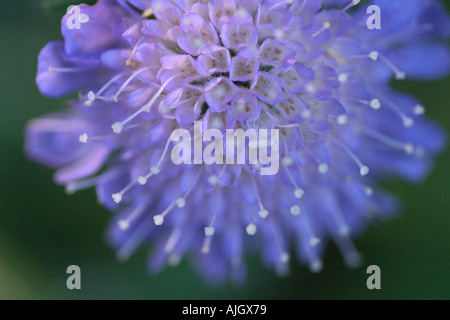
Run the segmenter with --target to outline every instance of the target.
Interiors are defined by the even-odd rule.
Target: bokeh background
[[[282,278],[263,268],[258,256],[248,256],[248,279],[245,285],[237,286],[229,283],[218,287],[210,287],[191,269],[189,261],[185,259],[178,267],[168,269],[157,275],[151,275],[145,270],[149,247],[141,248],[128,262],[120,263],[104,240],[104,233],[112,214],[97,204],[95,193],[92,189],[68,196],[62,187],[55,185],[52,180],[52,171],[28,160],[24,155],[23,130],[29,119],[62,109],[65,99],[51,100],[40,95],[34,81],[39,50],[49,41],[60,37],[59,21],[70,0],[2,0],[0,14],[0,299],[450,299],[450,207],[449,183],[450,171],[450,148],[438,157],[434,171],[426,181],[419,185],[412,185],[399,181],[388,181],[383,184],[384,188],[398,195],[404,204],[401,215],[382,226],[371,226],[363,237],[355,241],[364,258],[363,267],[353,270],[345,267],[340,254],[334,244],[329,245],[325,255],[325,267],[321,274],[312,274],[304,267],[293,261],[290,277]],[[432,82],[395,82],[396,88],[417,95],[427,108],[427,116],[438,121],[450,133],[450,78]],[[366,288],[366,267],[372,264],[380,265],[382,272],[382,289],[371,291]],[[73,264],[80,266],[82,271],[82,289],[71,291],[66,288],[66,268]],[[450,1],[445,1],[449,9]]]

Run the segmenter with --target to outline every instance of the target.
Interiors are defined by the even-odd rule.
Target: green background
[[[449,195],[450,153],[448,149],[437,158],[435,169],[428,179],[420,185],[412,185],[399,181],[386,183],[385,188],[394,193],[404,202],[402,213],[382,227],[370,227],[367,233],[355,242],[364,257],[363,267],[354,270],[346,268],[336,247],[330,243],[325,255],[325,268],[321,274],[312,274],[304,267],[293,261],[290,277],[280,278],[262,266],[258,256],[248,256],[248,282],[240,287],[228,284],[217,287],[208,286],[191,268],[186,258],[177,268],[169,268],[156,276],[146,273],[148,247],[140,249],[126,264],[118,262],[113,251],[104,242],[104,232],[112,215],[99,205],[92,189],[70,196],[52,182],[52,171],[27,159],[23,152],[23,130],[28,120],[62,108],[64,100],[51,100],[40,95],[34,81],[39,50],[50,40],[60,38],[59,27],[60,15],[42,9],[41,1],[3,0],[0,15],[0,271],[0,298],[9,299],[234,299],[450,299],[450,199]],[[450,79],[426,83],[408,82],[395,83],[398,88],[417,95],[427,108],[427,116],[440,122],[446,131],[450,133]],[[66,268],[73,264],[80,265],[82,272],[82,290],[69,291],[66,287]],[[366,287],[366,267],[372,264],[380,265],[382,272],[382,289],[370,291]],[[66,2],[60,8],[68,7]]]

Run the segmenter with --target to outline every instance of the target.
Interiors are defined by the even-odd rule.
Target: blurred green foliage
[[[50,40],[60,38],[59,20],[70,0],[19,1],[3,0],[0,15],[0,80],[1,100],[0,113],[0,298],[11,299],[259,299],[450,299],[450,214],[449,180],[450,174],[450,152],[446,151],[437,159],[435,169],[427,181],[419,185],[411,185],[398,181],[386,183],[385,188],[398,196],[405,203],[401,215],[380,228],[371,226],[367,233],[355,242],[365,259],[363,267],[355,270],[346,268],[337,249],[331,243],[326,253],[324,272],[312,275],[305,267],[294,262],[289,278],[280,278],[262,266],[257,256],[249,256],[248,279],[246,284],[238,287],[228,284],[218,287],[211,287],[202,281],[185,260],[177,268],[170,268],[157,275],[148,274],[145,266],[149,248],[142,248],[126,263],[117,262],[113,251],[104,242],[104,232],[112,215],[96,203],[95,191],[88,190],[69,197],[61,187],[55,185],[52,180],[52,171],[25,158],[23,151],[23,129],[30,119],[62,109],[65,99],[51,100],[40,95],[34,81],[39,50]],[[449,85],[450,79],[426,83],[407,82],[395,83],[398,89],[412,93],[419,97],[427,108],[428,116],[439,121],[446,130],[450,131]],[[82,272],[82,291],[69,291],[66,287],[66,268],[73,264],[80,265]],[[366,288],[366,267],[372,264],[380,265],[382,272],[382,290],[371,291]],[[43,5],[57,10],[55,14],[43,9]]]

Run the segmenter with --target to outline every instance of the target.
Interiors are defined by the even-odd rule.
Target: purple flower
[[[111,245],[116,248],[120,259],[127,259],[142,243],[150,243],[154,249],[148,267],[156,272],[168,264],[176,264],[185,256],[190,256],[203,275],[212,281],[244,278],[244,253],[253,249],[259,250],[266,265],[282,274],[287,272],[292,254],[316,272],[322,268],[322,253],[330,237],[338,245],[348,266],[358,265],[360,258],[350,239],[362,232],[370,221],[391,216],[396,210],[396,200],[376,187],[383,177],[399,176],[413,182],[423,179],[429,170],[432,156],[443,148],[444,138],[440,129],[423,116],[425,109],[415,97],[390,89],[391,79],[431,79],[447,75],[450,68],[450,55],[445,41],[449,39],[449,20],[441,4],[433,0],[372,1],[382,12],[382,29],[367,29],[367,6],[346,0],[211,0],[206,2],[191,0],[101,0],[94,6],[79,5],[81,12],[90,18],[77,28],[69,28],[70,12],[62,20],[63,40],[52,41],[40,52],[37,85],[43,94],[54,98],[80,91],[80,100],[72,102],[68,110],[33,121],[28,125],[26,151],[31,158],[57,169],[55,182],[65,185],[69,193],[95,185],[100,203],[117,213],[108,232]],[[259,164],[211,165],[174,165],[170,156],[173,145],[170,138],[174,130],[182,128],[192,133],[195,121],[201,121],[203,129],[279,129],[280,169],[276,175],[261,177]]]

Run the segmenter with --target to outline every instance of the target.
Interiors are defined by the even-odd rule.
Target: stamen
[[[154,221],[155,225],[159,226],[163,224],[164,222],[165,216],[173,209],[175,205],[179,208],[183,208],[185,206],[187,198],[192,191],[196,184],[200,175],[200,172],[194,179],[194,181],[191,186],[183,196],[171,202],[167,208],[160,214],[154,216]]]
[[[311,36],[314,38],[316,37],[326,30],[330,29],[331,25],[330,22],[324,22],[321,29],[320,29]]]
[[[118,81],[120,78],[124,76],[124,73],[120,73],[108,81],[100,90],[95,93],[93,91],[89,91],[87,96],[88,100],[84,101],[86,106],[91,106],[94,101],[97,100],[110,101],[110,99],[102,96],[100,95],[108,88],[114,83]]]
[[[124,125],[131,121],[135,118],[140,114],[144,112],[150,112],[151,107],[160,96],[170,82],[178,76],[182,75],[180,74],[176,74],[167,80],[149,102],[133,114],[123,121],[114,123],[112,126],[113,132],[119,134],[123,131]]]
[[[167,254],[171,253],[174,249],[180,237],[182,232],[182,228],[180,227],[176,227],[172,232],[164,248],[165,253]]]
[[[56,68],[52,66],[49,66],[48,68],[48,72],[53,73],[51,72],[68,73],[73,73],[82,72],[86,71],[86,68]]]
[[[407,77],[405,72],[401,70],[395,65],[387,58],[385,56],[381,54],[377,51],[373,51],[369,53],[369,59],[370,57],[373,61],[377,61],[379,59],[394,72],[396,80],[403,80]]]
[[[341,12],[346,12],[346,11],[354,6],[355,6],[360,3],[360,0],[353,0],[348,4],[342,9],[341,8]]]
[[[337,210],[334,210],[330,213],[334,219],[338,228],[338,232],[341,237],[348,237],[350,233],[350,228],[347,223],[346,223],[343,215],[340,209],[335,209]]]
[[[80,190],[86,189],[87,188],[94,187],[97,183],[101,176],[97,176],[99,177],[94,177],[89,179],[81,180],[68,183],[65,187],[65,192],[70,195],[71,195]]]
[[[131,75],[121,86],[111,97],[111,98],[114,102],[118,102],[119,97],[121,94],[130,83],[133,79],[134,79],[140,74],[150,69],[150,67],[144,67],[146,68],[142,68],[132,73]]]
[[[363,128],[360,130],[369,136],[383,143],[388,146],[399,149],[404,151],[408,154],[410,155],[414,154],[415,150],[414,144],[410,143],[404,143],[387,136],[381,133],[370,128]]]
[[[350,267],[356,267],[360,265],[362,261],[362,259],[360,255],[356,249],[355,248],[351,240],[348,236],[342,236],[338,237],[334,236],[333,235],[335,242],[342,253],[343,253],[346,264]]]
[[[205,232],[205,236],[201,250],[203,254],[208,254],[210,251],[210,247],[212,236],[214,235],[215,231],[214,225],[216,218],[217,214],[218,206],[216,206],[211,222],[208,227],[205,227],[204,232]]]
[[[118,222],[118,226],[119,226],[121,230],[127,230],[133,221],[135,221],[143,212],[147,206],[147,203],[144,203],[135,208],[132,212],[127,218],[119,220]]]
[[[258,215],[263,219],[267,218],[267,217],[269,214],[268,210],[265,209],[263,205],[255,182],[253,178],[252,181],[256,197],[258,202],[259,208]]]
[[[121,261],[127,260],[134,250],[145,240],[148,235],[149,231],[149,227],[148,223],[151,218],[152,217],[148,217],[142,221],[133,231],[127,238],[125,242],[118,251],[117,256]]]
[[[79,142],[84,144],[88,143],[88,140],[104,140],[108,138],[109,137],[103,136],[88,136],[87,133],[82,133],[79,138]]]
[[[130,66],[132,65],[132,61],[133,57],[135,54],[140,44],[144,38],[145,37],[143,37],[139,39],[133,49],[129,57],[125,62],[126,66]],[[152,10],[153,9],[149,8],[151,12],[152,12]],[[151,15],[153,13],[149,14]]]
[[[344,145],[339,141],[335,139],[333,139],[333,142],[348,154],[355,162],[359,167],[361,176],[364,176],[368,174],[369,173],[369,169],[367,166],[363,165],[359,158],[347,147]]]
[[[286,165],[284,165],[284,167],[289,178],[295,189],[294,192],[294,197],[297,199],[301,199],[303,196],[305,192],[303,189],[299,187],[294,178],[292,174]]]
[[[414,119],[411,118],[406,115],[394,102],[386,97],[382,98],[391,109],[393,111],[400,117],[403,123],[404,127],[409,128],[413,126],[414,124]]]
[[[165,148],[156,166],[154,166],[150,169],[150,173],[144,176],[140,176],[138,179],[138,183],[141,185],[145,185],[152,176],[160,173],[160,169],[159,169],[168,151],[169,146],[171,142],[171,138],[173,134],[173,132],[168,139],[166,143]]]

